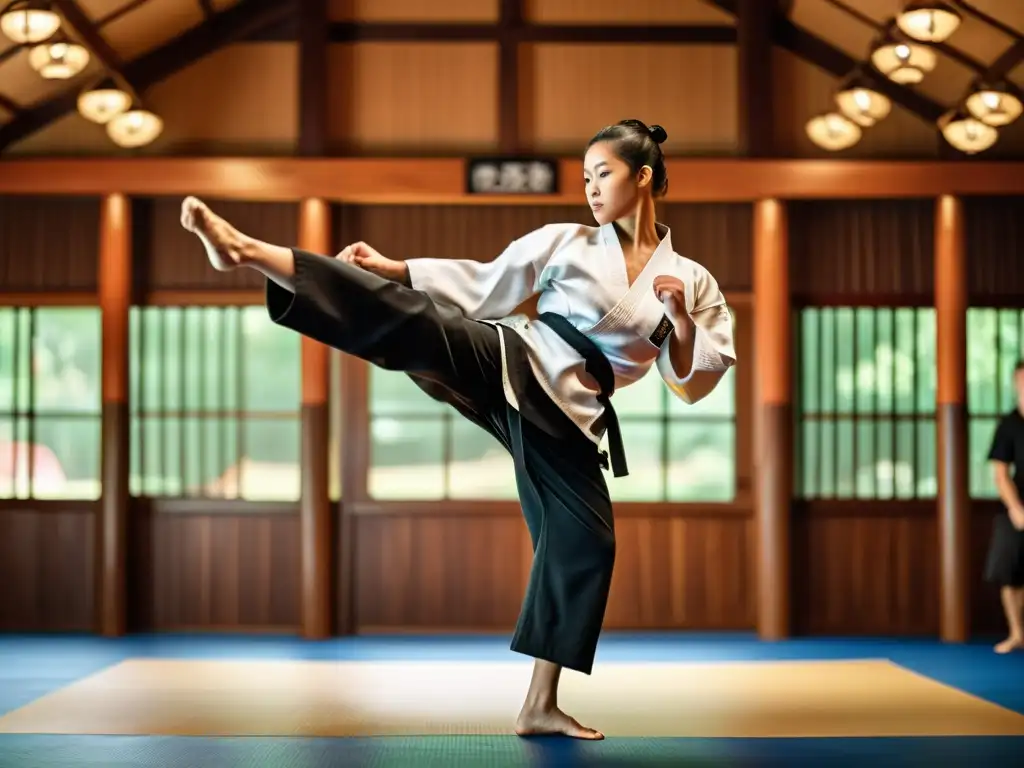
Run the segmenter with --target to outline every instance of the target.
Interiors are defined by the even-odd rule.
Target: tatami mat
[[[436,734],[509,734],[529,681],[530,665],[521,663],[389,662],[346,662],[271,660],[165,660],[129,659],[62,688],[0,718],[0,733],[223,736],[362,736]],[[565,673],[559,701],[571,714],[611,736],[805,737],[1024,735],[1024,716],[905,669],[886,660],[705,663],[601,664],[592,677]]]

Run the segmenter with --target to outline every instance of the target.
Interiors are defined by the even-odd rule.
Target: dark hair
[[[667,172],[662,151],[659,145],[667,139],[667,133],[664,128],[658,125],[648,126],[641,121],[633,119],[628,119],[601,129],[588,143],[587,148],[599,142],[606,141],[611,143],[617,155],[628,165],[634,174],[638,173],[643,166],[648,165],[652,170],[652,188],[654,196],[664,195],[668,187]]]
[[[1016,364],[1014,371],[1015,374],[1024,371],[1024,359],[1020,359]]]

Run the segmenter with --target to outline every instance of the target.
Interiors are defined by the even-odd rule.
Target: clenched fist
[[[408,270],[405,262],[389,259],[364,242],[357,242],[346,247],[335,257],[373,273],[383,278],[407,284],[408,280]]]
[[[664,305],[666,314],[673,323],[675,335],[679,341],[687,343],[693,339],[693,321],[686,309],[685,292],[685,287],[682,281],[675,277],[667,275],[660,275],[654,278],[653,287],[655,294]]]

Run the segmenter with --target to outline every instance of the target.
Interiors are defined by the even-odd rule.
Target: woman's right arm
[[[425,292],[433,298],[460,307],[469,318],[483,320],[505,317],[541,289],[541,275],[550,258],[567,240],[570,233],[576,229],[574,225],[546,225],[514,241],[494,260],[487,262],[463,259],[413,258],[405,261],[409,287]]]

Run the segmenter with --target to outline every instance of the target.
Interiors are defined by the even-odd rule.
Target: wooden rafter
[[[141,91],[185,68],[196,61],[233,42],[244,39],[266,25],[274,24],[293,12],[292,4],[281,0],[242,0],[238,4],[216,15],[169,42],[123,65],[124,77]],[[33,108],[23,110],[18,117],[0,128],[0,151],[32,134],[75,110],[79,91],[77,86]]]
[[[21,106],[9,98],[2,94],[0,94],[0,108],[2,108],[9,113],[16,116],[22,110]]]
[[[798,26],[781,14],[776,14],[772,21],[772,39],[774,44],[793,53],[805,61],[818,67],[838,78],[844,77],[860,67],[865,76],[871,79],[875,88],[893,101],[928,123],[934,124],[946,110],[944,106],[913,90],[893,82],[862,62],[855,59],[816,35]],[[703,0],[707,3],[735,16],[737,12],[737,0]]]
[[[997,58],[983,75],[984,79],[998,80],[1003,78],[1017,66],[1024,58],[1024,39],[1018,38],[1006,51]]]
[[[55,7],[77,34],[79,41],[86,46],[116,83],[137,101],[141,98],[136,87],[124,73],[124,64],[118,54],[109,44],[99,31],[97,27],[82,10],[77,0],[54,0]]]

